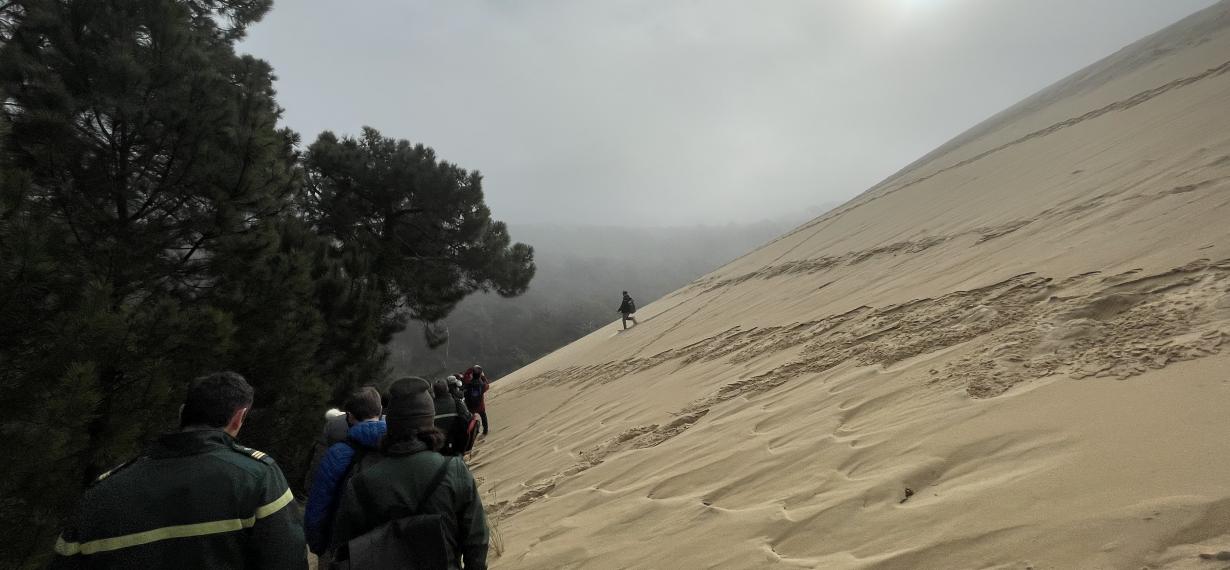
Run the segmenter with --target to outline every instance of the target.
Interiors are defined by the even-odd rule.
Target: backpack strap
[[[448,469],[454,458],[449,456],[442,464],[433,477],[426,490],[419,499],[412,509],[410,514],[417,514],[417,513],[440,485],[445,477]]]

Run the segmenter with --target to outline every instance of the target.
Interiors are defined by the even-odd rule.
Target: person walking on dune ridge
[[[622,301],[620,306],[617,310],[622,316],[623,329],[625,330],[629,327],[627,323],[630,319],[635,327],[638,323],[634,316],[636,309],[635,301],[632,299],[627,291],[622,291]]]

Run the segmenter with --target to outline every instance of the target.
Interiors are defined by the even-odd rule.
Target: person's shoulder
[[[244,471],[259,474],[263,474],[280,470],[275,460],[265,452],[232,441],[222,453],[227,462],[238,467]]]
[[[464,486],[476,486],[476,482],[473,475],[460,457],[456,456],[443,456],[447,471],[447,477],[455,482],[461,483]]]
[[[347,439],[332,444],[326,451],[324,460],[321,462],[347,462],[354,456],[359,447],[358,443]]]

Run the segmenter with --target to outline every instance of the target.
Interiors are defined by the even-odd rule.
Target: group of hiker
[[[480,365],[433,382],[415,376],[395,380],[384,395],[372,385],[352,391],[340,410],[330,410],[305,483],[307,500],[302,518],[283,473],[270,456],[235,442],[253,401],[253,389],[239,373],[220,372],[198,378],[190,385],[181,412],[179,431],[162,436],[146,453],[99,476],[87,489],[57,541],[52,568],[307,568],[307,549],[318,556],[318,568],[485,568],[489,537],[485,512],[474,479],[462,458],[480,434],[490,431],[484,398],[490,384]]]
[[[223,568],[298,569],[308,567],[306,549],[317,556],[318,568],[396,568],[485,569],[489,538],[485,512],[473,477],[462,458],[490,428],[485,399],[490,383],[480,365],[432,382],[415,376],[395,380],[383,395],[375,386],[364,386],[349,394],[341,409],[328,411],[303,484],[306,501],[302,515],[281,469],[268,454],[237,444],[236,439],[253,404],[254,391],[243,377],[231,371],[200,376],[189,387],[181,410],[179,431],[161,436],[147,452],[99,476],[84,493],[55,544],[52,568]],[[635,303],[625,290],[619,310],[625,328],[637,324]]]
[[[335,558],[340,541],[337,537],[349,535],[346,526],[333,524],[339,518],[347,481],[386,459],[390,452],[387,448],[387,426],[394,411],[390,388],[390,404],[386,411],[380,392],[373,386],[365,386],[352,393],[340,410],[331,410],[321,437],[313,451],[313,458],[305,486],[307,497],[304,524],[308,548],[323,561]],[[481,366],[476,365],[462,373],[429,383],[425,391],[431,398],[432,426],[439,444],[433,450],[446,457],[460,456],[471,450],[481,430],[484,435],[489,431],[489,421],[486,414],[485,397],[489,382]]]

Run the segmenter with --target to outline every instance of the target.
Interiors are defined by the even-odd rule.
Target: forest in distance
[[[791,217],[721,225],[642,227],[534,224],[510,224],[509,231],[514,238],[534,245],[537,270],[526,294],[511,298],[481,293],[466,298],[440,324],[447,331],[448,343],[430,348],[421,329],[427,325],[417,324],[397,335],[389,345],[391,369],[397,374],[412,374],[432,378],[458,372],[478,363],[495,379],[505,375],[615,320],[621,291],[627,290],[641,307],[744,254],[833,207],[836,203],[825,203]]]

